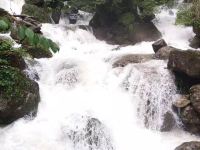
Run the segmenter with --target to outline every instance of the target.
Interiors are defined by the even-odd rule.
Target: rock
[[[2,60],[6,61],[7,64],[6,65],[10,65],[8,66],[19,68],[20,70],[24,70],[26,68],[26,64],[24,60],[21,55],[17,52],[13,51],[2,51],[4,52],[0,52],[0,60]],[[0,65],[2,65],[1,63],[0,61]],[[4,65],[6,64],[2,64]]]
[[[197,85],[193,86],[192,86],[190,90],[190,97],[191,103],[196,112],[198,112],[200,115],[200,84]]]
[[[33,81],[26,77],[22,72],[15,68],[7,66],[0,66],[0,118],[0,124],[8,124],[18,119],[27,115],[30,115],[35,116],[37,111],[39,100],[40,102],[39,88],[38,84],[34,81]]]
[[[119,67],[123,67],[131,63],[140,63],[148,61],[152,59],[153,59],[153,55],[149,54],[128,54],[130,55],[121,56],[118,60],[114,62],[112,66],[113,66],[113,68]]]
[[[185,95],[183,96],[179,99],[173,103],[173,107],[174,106],[177,108],[182,108],[186,107],[191,103],[189,99],[188,101],[189,97],[188,95]]]
[[[168,59],[171,51],[177,50],[179,50],[175,48],[170,46],[167,46],[160,48],[156,53],[154,56],[154,58],[164,60]]]
[[[196,26],[193,26],[193,31],[196,35],[196,36],[200,38],[200,28]]]
[[[134,44],[143,41],[153,41],[158,40],[161,36],[161,34],[156,27],[151,21],[153,15],[149,15],[143,16],[142,20],[138,14],[137,8],[134,4],[132,0],[127,0],[125,1],[120,1],[116,3],[116,5],[109,1],[97,6],[96,12],[94,16],[90,22],[91,27],[93,28],[93,32],[96,37],[101,40],[105,40],[107,42],[111,44],[116,44],[120,45],[127,44]],[[125,7],[120,7],[123,6]]]
[[[48,50],[42,49],[44,48],[38,48],[40,47],[36,48],[37,47],[24,46],[24,47],[30,55],[34,58],[39,58],[37,59],[42,58],[48,58],[52,57],[52,53]]]
[[[37,20],[38,21],[42,23],[51,23],[51,22],[48,12],[46,8],[37,7],[36,5],[26,4],[24,4],[22,8],[22,14],[25,14],[26,15],[35,17]]]
[[[186,130],[190,132],[195,134],[199,134],[200,132],[200,120],[199,116],[192,106],[188,106],[186,107],[182,110],[180,112],[180,118],[183,123],[184,126]]]
[[[55,24],[58,24],[61,16],[61,10],[59,9],[53,9],[52,11],[52,15],[51,16]]]
[[[160,129],[160,131],[165,132],[169,131],[173,129],[176,123],[175,119],[172,113],[168,111],[168,112],[165,113],[163,117],[163,121],[162,125]]]
[[[172,70],[173,71],[181,73],[186,75],[191,78],[198,79],[200,79],[200,51],[188,50],[186,51],[174,50],[170,52],[168,64],[168,68]]]
[[[25,3],[28,4],[36,5],[40,7],[42,7],[44,4],[44,0],[25,0]]]
[[[195,36],[191,41],[190,39],[190,45],[191,47],[196,49],[199,48],[200,48],[200,37]]]
[[[157,41],[152,44],[153,49],[155,53],[160,49],[163,47],[167,46],[167,44],[164,39],[161,39]]]
[[[200,148],[200,142],[194,141],[190,141],[192,142],[186,142],[182,144],[176,148],[174,149],[177,150],[199,150]]]
[[[71,140],[75,149],[79,149],[77,148],[80,147],[84,146],[84,148],[92,150],[98,149],[105,150],[114,150],[114,147],[113,147],[111,138],[108,131],[107,130],[106,126],[99,120],[96,118],[91,117],[87,116],[81,116],[81,118],[79,117],[75,119],[78,119],[79,124],[77,124],[77,120],[75,121],[76,126],[75,129],[72,125],[72,127],[68,126],[64,127],[64,134],[67,136],[68,140]],[[74,121],[72,121],[70,120],[73,125]]]

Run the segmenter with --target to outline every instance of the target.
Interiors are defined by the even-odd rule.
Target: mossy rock
[[[18,68],[21,70],[24,70],[26,68],[26,64],[23,58],[19,52],[15,51],[0,51],[0,64],[1,66],[4,65],[13,67]]]
[[[31,80],[23,73],[18,69],[12,67],[6,66],[0,66],[0,124],[8,124],[24,116],[32,114],[33,116],[36,115],[37,110],[39,101],[40,101],[39,88],[38,84],[36,82]]]
[[[43,48],[37,47],[25,46],[24,48],[26,49],[28,54],[29,54],[34,58],[39,58],[37,59],[42,58],[48,58],[52,57],[52,53],[50,51]]]
[[[42,23],[51,23],[50,16],[49,18],[48,10],[46,8],[42,8],[35,5],[28,4],[24,4],[22,8],[22,14],[24,14],[35,17],[37,20],[38,21]]]
[[[36,5],[42,7],[44,4],[44,0],[25,0],[25,3],[28,4]]]

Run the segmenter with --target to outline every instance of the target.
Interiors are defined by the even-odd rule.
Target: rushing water
[[[186,141],[197,140],[197,138],[177,128],[169,132],[158,132],[163,122],[163,115],[170,110],[172,102],[176,97],[176,88],[173,80],[173,76],[166,68],[166,62],[161,60],[153,60],[140,64],[131,64],[123,68],[112,68],[112,63],[119,57],[126,54],[140,53],[154,53],[151,46],[152,42],[143,42],[136,45],[123,47],[116,51],[117,45],[109,45],[102,41],[97,40],[91,32],[80,29],[75,26],[68,26],[63,19],[59,25],[43,24],[42,30],[44,35],[57,42],[60,46],[61,50],[49,59],[38,59],[33,65],[29,64],[30,72],[30,76],[37,72],[40,79],[38,82],[40,87],[41,100],[37,117],[32,120],[32,118],[20,119],[11,125],[0,129],[0,150],[144,150],[148,149],[161,150],[172,150],[181,143]],[[187,28],[174,25],[175,15],[170,15],[168,10],[162,10],[157,16],[155,23],[169,44],[183,49],[187,49],[189,36],[193,34],[191,28]],[[0,0],[0,6],[9,9],[7,0]],[[12,4],[19,4],[16,11],[20,12],[22,2],[19,0],[15,0]]]

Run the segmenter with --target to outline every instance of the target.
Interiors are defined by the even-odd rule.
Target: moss
[[[31,86],[31,82],[28,82],[30,81],[24,78],[26,78],[24,74],[18,69],[12,67],[6,66],[0,66],[0,95],[5,99],[11,100],[14,99],[17,101],[19,101],[25,97],[24,92],[25,91]]]

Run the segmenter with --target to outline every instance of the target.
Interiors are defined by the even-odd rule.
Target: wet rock
[[[61,16],[61,9],[53,9],[52,11],[52,15],[51,16],[55,24],[58,24]]]
[[[39,101],[40,101],[39,88],[38,84],[36,82],[31,80],[27,77],[22,72],[15,68],[7,66],[0,66],[0,118],[0,124],[8,124],[18,119],[27,115],[31,115],[34,116],[36,115]]]
[[[192,142],[186,142],[182,144],[176,148],[174,149],[177,150],[199,150],[200,148],[200,142],[194,141],[190,141]]]
[[[200,120],[199,116],[192,106],[188,106],[186,107],[182,110],[180,112],[180,118],[183,123],[184,126],[186,130],[190,132],[195,134],[199,134],[200,132]]]
[[[175,119],[172,113],[168,111],[168,112],[165,113],[163,117],[163,121],[162,125],[160,129],[160,131],[165,132],[169,131],[173,129],[176,123]]]
[[[189,77],[193,78],[200,79],[200,51],[188,50],[186,51],[174,50],[170,52],[168,64],[168,68],[172,70],[173,71],[185,74],[186,75]]]
[[[157,41],[152,44],[153,49],[155,53],[160,49],[163,47],[167,46],[167,44],[164,39],[161,39]]]
[[[191,40],[190,41],[190,45],[191,47],[196,49],[199,48],[200,48],[200,37],[196,36]]]
[[[198,85],[192,86],[190,90],[190,97],[191,103],[196,112],[198,112],[200,115],[200,84]]]
[[[171,51],[177,50],[179,50],[175,48],[170,46],[166,46],[161,48],[155,53],[154,57],[157,59],[165,60],[168,59]]]
[[[119,67],[123,67],[131,63],[140,63],[148,61],[152,59],[153,59],[153,55],[149,54],[130,54],[128,55],[127,55],[120,57],[117,61],[113,63],[113,68]]]
[[[173,107],[174,106],[177,108],[183,108],[187,106],[191,103],[189,99],[189,96],[187,95],[182,96],[180,99],[179,99],[173,103]]]

